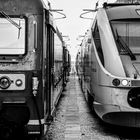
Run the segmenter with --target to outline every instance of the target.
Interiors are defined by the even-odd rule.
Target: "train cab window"
[[[6,16],[6,18],[1,18],[0,16],[0,55],[23,55],[25,52],[25,19],[17,18],[9,18],[9,20]]]
[[[104,58],[102,48],[101,41],[99,33],[99,30],[96,22],[94,30],[92,35],[93,35],[94,40],[95,44],[98,54],[98,55],[103,66],[104,66]]]
[[[120,54],[128,54],[127,50],[123,47],[121,47],[121,44],[126,47],[132,51],[132,53],[137,54],[135,53],[140,53],[140,44],[139,46],[140,42],[140,21],[134,20],[130,21],[126,20],[119,21],[115,20],[117,21],[111,21],[112,28],[114,33],[115,39],[117,43],[118,51],[119,49]]]

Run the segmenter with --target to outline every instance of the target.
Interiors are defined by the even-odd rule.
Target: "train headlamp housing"
[[[17,79],[15,83],[17,87],[18,85],[18,87],[22,86],[23,83],[21,79]]]
[[[112,84],[115,86],[119,86],[120,84],[120,80],[116,78],[117,79],[113,79]]]
[[[8,77],[4,76],[2,77],[0,77],[0,88],[2,89],[6,89],[11,85],[11,81]]]
[[[127,81],[129,80],[123,79],[121,82],[121,83],[123,86],[127,86],[129,82]]]

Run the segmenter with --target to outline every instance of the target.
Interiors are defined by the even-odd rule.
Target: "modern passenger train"
[[[48,0],[0,0],[0,135],[1,139],[7,139],[13,136],[15,130],[22,127],[26,127],[28,131],[28,134],[36,134],[43,135],[45,132],[47,120],[49,120],[53,114],[58,101],[63,90],[66,82],[66,77],[65,73],[67,73],[70,66],[68,56],[66,52],[68,53],[62,35],[54,23],[54,19],[51,12]]]
[[[86,98],[90,105],[93,105],[95,111],[100,118],[104,121],[108,123],[122,126],[135,127],[140,127],[140,4],[114,3],[110,4],[104,2],[103,7],[96,9],[96,15],[88,32],[82,42],[81,47],[77,55],[76,60],[78,74],[83,91]]]

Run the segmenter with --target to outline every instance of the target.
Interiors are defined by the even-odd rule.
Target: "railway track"
[[[78,81],[77,77],[71,77],[69,82],[66,88],[66,91],[63,93],[56,111],[56,117],[50,126],[49,125],[48,131],[46,136],[48,139],[55,140],[68,140],[74,138],[72,139],[83,140],[131,140],[140,139],[140,129],[124,127],[120,127],[112,125],[107,124],[100,120],[98,116],[92,111],[90,110],[86,101],[81,91]]]

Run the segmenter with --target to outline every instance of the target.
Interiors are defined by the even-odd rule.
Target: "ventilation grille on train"
[[[132,80],[131,82],[131,86],[137,86],[138,87],[139,86],[140,88],[140,81],[136,80]]]

